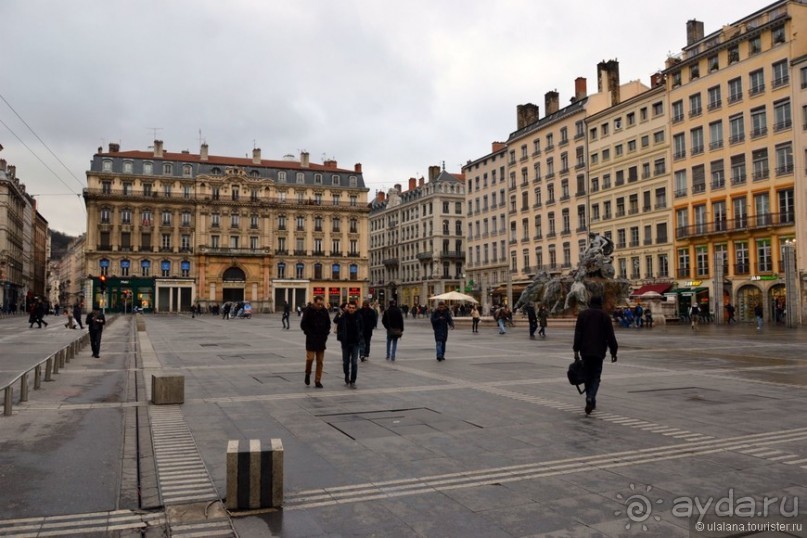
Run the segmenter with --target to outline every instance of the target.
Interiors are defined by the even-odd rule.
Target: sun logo
[[[647,521],[651,518],[657,522],[661,521],[661,517],[652,513],[654,505],[659,505],[663,503],[663,499],[657,499],[653,501],[648,495],[652,489],[651,485],[646,486],[644,493],[635,493],[637,489],[635,484],[632,483],[629,485],[631,492],[627,497],[620,493],[616,493],[616,498],[625,505],[625,511],[620,510],[614,511],[615,516],[627,515],[628,521],[625,525],[626,530],[630,530],[635,523],[638,527],[640,523],[642,531],[648,531]]]

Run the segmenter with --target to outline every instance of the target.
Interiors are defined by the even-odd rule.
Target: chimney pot
[[[354,170],[357,174],[361,174],[362,172],[362,164],[360,163],[356,163],[354,166]]]
[[[575,100],[578,101],[584,99],[587,95],[587,79],[584,77],[579,77],[575,79]]]

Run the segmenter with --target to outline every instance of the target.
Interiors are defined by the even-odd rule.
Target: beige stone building
[[[333,159],[320,164],[311,163],[307,152],[277,160],[262,160],[260,149],[254,149],[252,159],[209,155],[207,143],[202,145],[199,153],[165,151],[162,141],[155,141],[153,151],[123,151],[114,143],[106,153],[100,149],[93,159],[85,195],[88,216],[87,273],[111,277],[107,296],[99,295],[98,281],[94,279],[93,301],[105,300],[112,309],[121,309],[129,296],[130,305],[163,312],[186,310],[196,303],[205,308],[231,301],[250,301],[257,310],[277,310],[287,301],[294,307],[303,306],[318,294],[335,303],[367,294],[367,196],[360,163],[351,170],[339,168]]]
[[[670,197],[669,118],[663,79],[660,75],[652,78],[652,88],[621,102],[587,118],[590,223],[592,232],[604,235],[614,242],[614,265],[618,276],[631,280],[638,295],[646,291],[666,292],[674,285],[671,262],[674,258]]]
[[[754,305],[762,304],[766,321],[780,320],[786,307],[786,286],[783,267],[783,246],[796,235],[796,189],[803,189],[803,169],[794,168],[794,146],[803,153],[802,125],[793,122],[794,102],[804,102],[799,78],[791,76],[794,64],[807,55],[807,4],[781,0],[713,33],[704,36],[703,24],[694,20],[687,22],[687,43],[681,54],[668,60],[665,73],[670,107],[674,218],[676,250],[675,268],[678,287],[690,291],[682,297],[682,307],[692,300],[720,315],[728,302],[735,306],[738,320],[752,320]]]
[[[48,243],[48,224],[42,215],[37,212],[35,199],[27,193],[25,185],[17,175],[16,168],[0,158],[0,312],[23,312],[37,298],[47,300],[45,280]]]
[[[588,96],[586,78],[579,77],[575,82],[575,94],[570,105],[559,109],[559,93],[553,90],[545,95],[545,117],[539,118],[539,108],[532,104],[520,105],[517,110],[517,129],[507,140],[507,156],[508,264],[510,268],[509,281],[494,290],[494,301],[514,303],[523,289],[540,270],[556,275],[570,270],[578,263],[580,251],[588,244],[587,117],[646,91],[648,87],[637,81],[620,84],[618,62],[614,60],[598,64],[598,93]]]
[[[62,258],[51,263],[52,278],[51,283],[52,295],[55,291],[56,299],[51,301],[65,307],[77,304],[82,305],[86,309],[87,304],[85,298],[91,296],[92,290],[91,281],[87,280],[88,274],[85,259],[86,235],[85,233],[70,242]]]
[[[466,164],[462,170],[466,183],[466,238],[467,244],[466,275],[470,294],[476,298],[482,306],[482,312],[488,313],[493,302],[493,292],[500,284],[508,281],[510,270],[507,253],[508,249],[507,166],[507,145],[500,142],[493,142],[491,153]]]
[[[462,174],[452,174],[437,166],[430,166],[428,180],[411,178],[405,192],[398,183],[387,193],[379,192],[370,205],[370,285],[373,290],[373,298],[382,301],[397,299],[401,306],[426,305],[429,297],[445,292],[464,289],[464,274],[465,254],[464,237],[465,221],[464,208],[465,186]]]

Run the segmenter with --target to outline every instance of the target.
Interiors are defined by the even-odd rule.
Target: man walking
[[[606,349],[610,350],[611,361],[616,363],[618,344],[615,337],[611,318],[603,310],[603,301],[601,296],[594,296],[590,298],[589,308],[579,313],[576,322],[573,348],[575,359],[582,358],[584,367],[585,390],[586,398],[585,412],[588,416],[596,407],[596,400]]]
[[[358,363],[358,357],[364,332],[362,321],[362,317],[357,311],[357,305],[355,300],[351,300],[347,304],[343,313],[339,318],[337,329],[337,335],[338,339],[341,343],[343,362],[343,370],[345,377],[345,383],[355,390],[356,386]]]
[[[761,304],[757,303],[754,308],[754,315],[756,320],[757,330],[761,330],[763,322],[763,310]]]
[[[84,330],[84,327],[81,320],[81,306],[77,302],[73,307],[73,317],[75,321],[78,325],[80,329]]]
[[[735,307],[730,303],[725,306],[728,315],[727,318],[727,324],[732,324],[732,322],[736,323],[735,314]]]
[[[397,307],[397,301],[391,300],[388,307],[384,312],[382,316],[382,326],[387,330],[386,353],[386,359],[394,361],[396,356],[398,341],[404,330],[404,321],[401,309]]]
[[[370,346],[374,328],[376,327],[378,314],[370,305],[366,299],[363,303],[362,308],[358,311],[362,319],[363,331],[362,346],[360,350],[360,357],[362,362],[364,362],[369,358],[370,352]]]
[[[436,310],[432,313],[431,322],[433,328],[436,344],[436,361],[445,361],[446,342],[448,335],[448,330],[454,328],[454,323],[450,312],[446,306],[445,302],[440,301]]]
[[[535,339],[535,333],[538,327],[538,320],[534,304],[533,303],[529,303],[525,306],[525,310],[528,318],[529,328],[529,339]]]
[[[542,338],[546,338],[546,330],[547,324],[548,312],[545,306],[541,305],[537,313],[540,328],[538,333]]]
[[[289,320],[290,316],[290,307],[289,303],[285,300],[282,316],[282,327],[287,330],[290,328],[290,324]]]
[[[310,386],[310,379],[312,368],[312,364],[316,359],[316,367],[315,384],[316,388],[324,388],[321,382],[324,362],[324,354],[326,347],[326,343],[331,327],[331,323],[329,315],[323,304],[323,297],[316,296],[312,305],[304,310],[300,326],[306,337],[306,351],[305,384]]]
[[[95,358],[100,358],[100,347],[103,328],[105,324],[105,317],[96,304],[87,316],[85,322],[89,330],[90,342],[91,343],[92,355]]]

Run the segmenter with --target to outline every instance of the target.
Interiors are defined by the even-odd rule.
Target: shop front
[[[707,314],[712,314],[710,304],[710,292],[709,288],[702,286],[702,281],[688,281],[685,286],[673,290],[669,293],[675,293],[677,297],[678,313],[678,317],[688,317],[692,304],[697,304],[702,315]]]
[[[107,277],[104,283],[97,277],[92,277],[92,306],[97,306],[109,312],[129,313],[134,311],[153,312],[155,307],[154,303],[156,286],[154,277]]]

